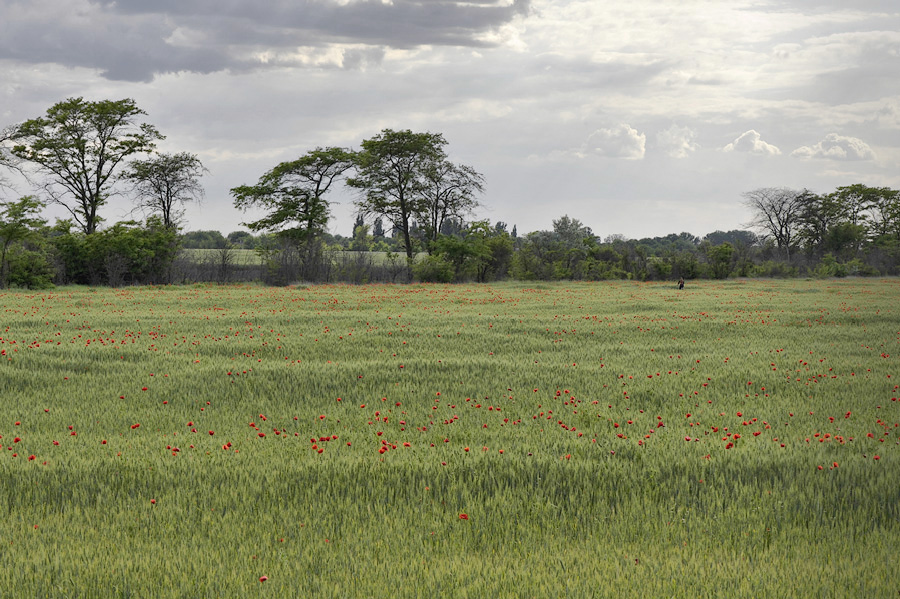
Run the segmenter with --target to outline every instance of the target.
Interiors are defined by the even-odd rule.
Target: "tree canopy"
[[[231,190],[235,206],[240,209],[247,210],[254,207],[262,208],[268,212],[258,220],[245,223],[251,230],[276,232],[284,239],[299,246],[302,252],[304,275],[310,277],[314,257],[318,249],[317,239],[325,232],[330,212],[330,206],[325,196],[332,186],[353,164],[353,155],[349,150],[335,147],[315,149],[295,160],[281,163],[263,175],[256,185],[245,185],[236,187]]]
[[[436,242],[446,221],[451,218],[462,220],[473,213],[478,204],[475,196],[484,191],[484,177],[470,166],[457,165],[445,159],[428,164],[424,172],[423,209],[419,216],[424,220],[426,232],[431,243]]]
[[[410,130],[396,131],[384,128],[381,133],[362,142],[362,150],[356,154],[357,176],[348,179],[348,185],[361,190],[362,196],[357,202],[360,211],[367,215],[381,216],[389,221],[402,235],[408,262],[411,266],[414,252],[410,231],[410,219],[427,211],[426,190],[426,170],[445,158],[443,147],[447,142],[440,133],[415,133]]]
[[[18,125],[13,134],[15,144],[11,150],[14,155],[32,164],[46,177],[43,187],[51,202],[64,207],[87,235],[95,232],[102,219],[98,211],[108,200],[116,171],[129,156],[149,152],[155,148],[155,141],[164,138],[151,124],[137,122],[145,114],[132,99],[92,101],[77,97],[59,102],[48,109],[45,116],[28,120]]]
[[[352,153],[339,147],[316,148],[294,161],[283,162],[261,176],[257,184],[239,186],[231,189],[235,207],[245,211],[251,208],[262,208],[268,212],[262,218],[244,224],[254,231],[279,231],[299,241],[322,232],[327,222],[330,211],[325,195],[336,180],[352,166]]]

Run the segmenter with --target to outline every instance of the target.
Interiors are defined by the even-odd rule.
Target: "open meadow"
[[[900,582],[900,279],[814,281],[691,281],[681,293],[670,283],[598,283],[295,287],[223,286],[76,288],[0,294],[0,597],[33,597],[897,597]]]

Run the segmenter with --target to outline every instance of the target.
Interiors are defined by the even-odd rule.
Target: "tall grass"
[[[670,285],[630,283],[472,286],[154,287],[113,290],[65,288],[49,293],[0,294],[0,444],[0,595],[39,597],[225,597],[248,596],[422,597],[891,596],[900,590],[900,402],[898,280],[705,282],[679,292]]]

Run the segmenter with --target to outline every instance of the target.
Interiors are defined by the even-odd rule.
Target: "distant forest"
[[[742,277],[830,277],[898,275],[900,270],[900,191],[854,183],[820,195],[805,189],[761,188],[745,192],[741,200],[753,216],[746,230],[714,231],[699,237],[686,232],[636,240],[617,235],[601,237],[576,218],[562,214],[549,229],[520,234],[514,225],[473,218],[483,203],[484,178],[475,168],[450,161],[442,134],[387,130],[361,142],[359,149],[319,147],[262,173],[258,181],[231,189],[235,208],[265,213],[261,219],[245,223],[248,231],[186,231],[182,206],[203,197],[202,177],[207,171],[195,154],[157,154],[154,143],[162,137],[132,100],[91,102],[72,97],[49,108],[47,114],[0,131],[0,188],[11,189],[2,171],[23,173],[36,189],[32,194],[0,201],[0,288],[43,288],[64,284],[112,285],[256,281],[277,286],[301,282],[484,282],[504,280],[664,280]],[[357,219],[347,237],[329,234],[330,206],[327,193],[338,184],[357,190]],[[101,212],[112,193],[130,196],[141,219],[107,224]],[[64,207],[70,217],[50,224],[41,215],[48,204]]]

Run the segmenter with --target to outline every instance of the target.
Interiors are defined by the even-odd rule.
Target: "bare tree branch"
[[[196,155],[183,152],[175,154],[160,154],[144,160],[133,161],[122,175],[122,179],[132,182],[137,209],[160,214],[165,227],[172,228],[176,227],[183,213],[176,208],[190,201],[200,202],[204,196],[204,191],[199,179],[204,173],[208,172]]]

